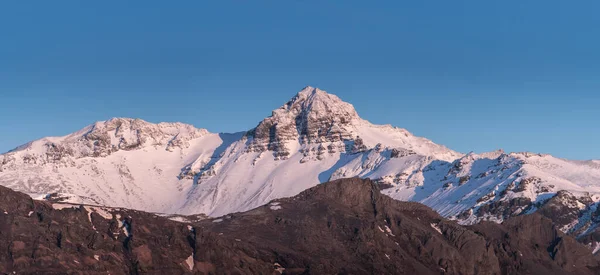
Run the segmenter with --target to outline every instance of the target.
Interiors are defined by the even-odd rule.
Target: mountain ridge
[[[366,273],[383,274],[596,274],[600,269],[600,262],[585,247],[556,229],[550,220],[538,214],[510,218],[504,224],[484,223],[473,226],[465,226],[446,220],[430,208],[419,203],[396,201],[380,193],[379,185],[367,179],[352,178],[328,182],[308,189],[293,197],[274,200],[261,207],[216,218],[176,217],[169,218],[135,210],[32,200],[25,194],[0,186],[0,244],[7,249],[0,250],[0,272],[28,274],[74,272],[124,274],[196,274],[200,273],[279,274],[362,274]]]
[[[405,129],[387,125],[375,125],[361,118],[350,103],[343,102],[340,98],[317,88],[307,86],[251,129],[236,133],[215,133],[183,123],[150,123],[140,119],[115,118],[95,123],[69,135],[36,140],[0,156],[0,184],[29,194],[36,198],[59,197],[71,202],[125,207],[154,212],[181,214],[204,214],[215,216],[256,208],[274,199],[293,196],[320,183],[342,178],[356,177],[369,178],[386,187],[382,193],[399,200],[422,202],[445,216],[469,225],[484,220],[500,222],[509,217],[537,211],[560,192],[571,194],[563,206],[574,214],[560,225],[567,232],[595,232],[600,222],[593,214],[600,200],[600,166],[597,161],[575,161],[557,158],[550,155],[525,152],[507,153],[501,150],[478,154],[457,152],[424,138],[415,136]]]

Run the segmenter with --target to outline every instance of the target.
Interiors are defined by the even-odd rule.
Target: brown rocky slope
[[[527,215],[511,218],[501,224],[486,222],[466,227],[444,219],[429,208],[417,203],[400,202],[380,194],[377,185],[368,180],[354,178],[334,181],[311,188],[292,198],[280,199],[253,210],[192,223],[177,222],[149,213],[122,209],[102,210],[90,206],[58,207],[49,202],[35,201],[23,194],[0,186],[0,272],[23,274],[311,274],[595,274],[600,273],[600,265],[588,249],[554,227],[549,219],[537,214]]]

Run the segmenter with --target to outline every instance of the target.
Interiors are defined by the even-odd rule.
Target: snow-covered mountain
[[[424,138],[414,136],[406,130],[388,125],[374,125],[359,117],[352,105],[317,88],[307,87],[251,130],[232,134],[213,133],[183,123],[164,123],[154,124],[138,119],[118,118],[96,123],[67,136],[45,138],[28,143],[0,156],[0,184],[39,198],[48,197],[59,198],[72,202],[123,207],[155,212],[185,214],[203,213],[214,216],[255,208],[277,198],[293,196],[308,188],[329,180],[354,176],[370,178],[380,183],[386,194],[396,199],[422,202],[447,217],[458,219],[463,223],[473,223],[483,219],[501,221],[508,217],[538,210],[561,209],[571,214],[562,214],[564,231],[593,232],[600,222],[600,210],[596,211],[600,197],[600,161],[573,161],[532,153],[506,153],[499,151],[481,154],[461,154]]]

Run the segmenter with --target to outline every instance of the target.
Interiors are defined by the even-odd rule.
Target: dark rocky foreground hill
[[[86,206],[58,206],[46,201],[34,201],[29,196],[0,186],[0,273],[14,274],[221,274],[382,274],[600,274],[600,264],[587,248],[554,227],[551,220],[536,214],[521,216],[509,219],[502,224],[486,222],[467,227],[446,220],[427,207],[417,203],[400,202],[380,194],[377,185],[368,180],[344,179],[323,184],[305,191],[296,197],[276,200],[269,204],[250,211],[192,223],[178,222],[152,214],[137,211]]]

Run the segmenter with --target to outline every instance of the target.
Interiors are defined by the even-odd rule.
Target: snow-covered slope
[[[138,119],[118,118],[96,123],[67,136],[45,138],[28,143],[0,156],[0,184],[40,197],[52,194],[68,201],[135,208],[149,211],[187,214],[198,213],[217,215],[246,210],[263,204],[275,198],[292,196],[319,183],[345,174],[352,176],[386,175],[414,164],[413,158],[426,162],[434,160],[451,161],[463,155],[423,138],[416,137],[405,130],[387,125],[374,125],[360,118],[351,104],[342,101],[336,96],[315,88],[307,87],[249,131],[232,134],[216,134],[181,123],[165,123],[153,124]],[[393,160],[379,170],[379,164],[369,163],[375,150]],[[358,172],[355,162],[365,158],[365,163]],[[392,163],[401,164],[397,168],[391,167]]]
[[[217,160],[204,166],[193,164],[188,174],[193,175],[195,182],[187,198],[170,211],[189,213],[200,211],[214,216],[256,207],[276,198],[292,196],[319,183],[338,177],[340,169],[354,165],[349,161],[356,159],[363,164],[364,175],[377,169],[376,164],[370,164],[367,158],[374,149],[398,160],[400,156],[417,155],[430,161],[437,159],[450,161],[463,155],[423,138],[415,137],[406,130],[389,126],[374,125],[360,118],[351,105],[342,101],[336,96],[315,88],[307,87],[287,103],[278,109],[274,110],[272,116],[261,121],[258,126],[241,139],[230,145]],[[403,167],[397,167],[383,173],[390,173]],[[400,163],[411,161],[402,159]]]
[[[411,200],[418,201],[430,206],[444,216],[460,218],[464,223],[471,223],[484,219],[500,221],[509,216],[516,215],[526,210],[533,211],[536,204],[542,203],[554,196],[559,190],[567,191],[576,196],[590,196],[595,201],[600,200],[600,167],[588,164],[591,162],[579,162],[560,159],[547,155],[527,153],[513,153],[507,154],[501,151],[481,155],[470,153],[452,162],[435,162],[423,168],[423,180],[418,182],[421,186],[415,186],[409,183],[394,185],[383,192],[399,200]],[[528,201],[530,202],[507,212],[499,209],[488,209],[492,203],[498,207],[503,203],[509,203],[514,200]],[[480,208],[484,212],[480,216],[475,215]]]
[[[67,201],[123,207],[163,213],[192,214],[203,213],[214,216],[251,209],[277,198],[292,196],[319,183],[334,179],[359,176],[374,179],[382,185],[385,194],[400,200],[418,201],[430,206],[445,216],[457,219],[464,223],[472,223],[483,219],[501,221],[507,217],[549,208],[548,204],[565,206],[574,216],[563,221],[565,231],[592,230],[597,227],[594,214],[600,199],[600,161],[571,161],[540,154],[495,152],[464,155],[420,137],[416,137],[406,130],[388,125],[374,125],[359,117],[352,105],[317,88],[307,87],[251,130],[232,134],[216,134],[181,123],[150,123],[137,119],[118,118],[96,123],[65,137],[45,138],[28,143],[0,156],[0,184],[39,197],[61,197]]]
[[[177,177],[184,165],[200,157],[209,157],[222,141],[219,135],[181,123],[165,123],[153,124],[137,119],[116,118],[103,122],[98,122],[72,134],[62,137],[44,138],[19,147],[12,151],[0,156],[0,184],[38,197],[42,197],[52,193],[65,197],[67,201],[145,209],[152,211],[162,211],[172,204],[172,200],[177,200],[191,183],[179,181]]]

